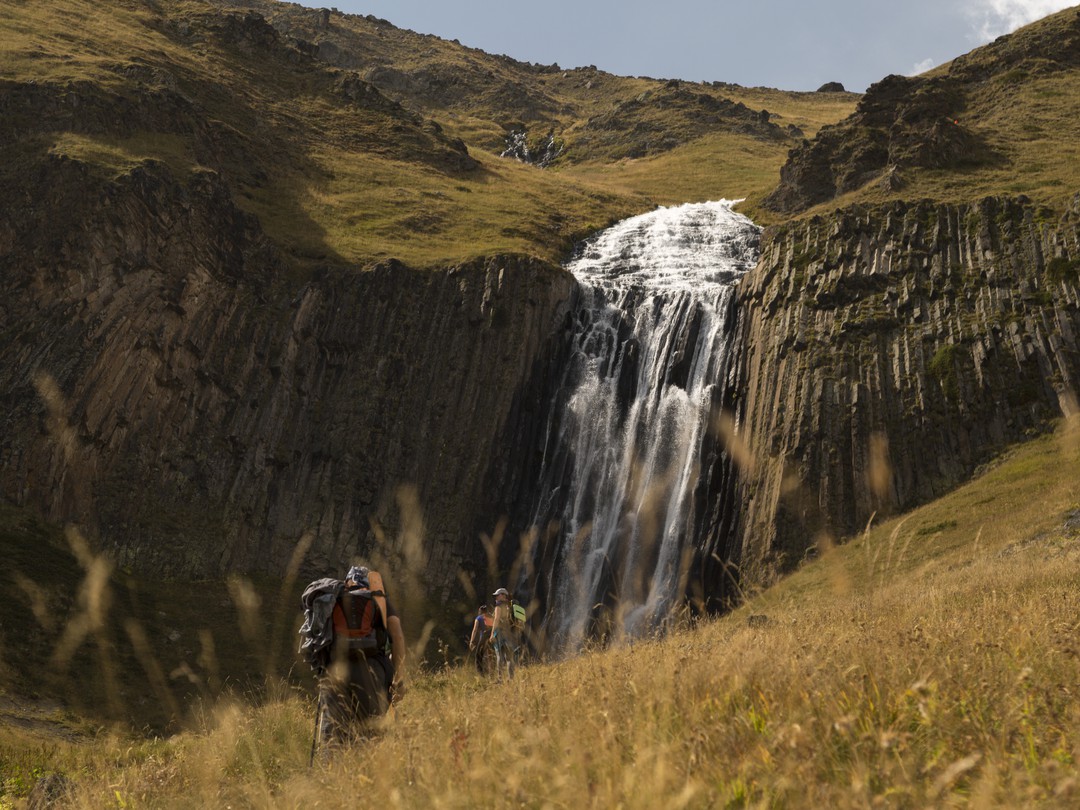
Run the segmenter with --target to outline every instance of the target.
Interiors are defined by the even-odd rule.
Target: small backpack
[[[511,613],[510,615],[511,625],[514,630],[520,631],[524,629],[526,620],[526,610],[522,605],[515,601],[511,600]]]

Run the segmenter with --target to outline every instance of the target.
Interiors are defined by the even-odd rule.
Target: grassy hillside
[[[1037,201],[1051,203],[1080,189],[1080,9],[1073,7],[1037,22],[932,71],[927,78],[953,77],[970,88],[958,117],[982,137],[999,159],[983,171],[948,182],[942,173],[926,173],[927,193],[968,199],[1004,191],[1026,194]]]
[[[561,255],[576,238],[643,205],[579,183],[557,182],[517,164],[481,154],[476,162],[434,122],[405,109],[350,74],[326,68],[281,42],[271,28],[257,18],[223,14],[202,3],[60,0],[50,5],[15,1],[0,20],[0,88],[13,102],[3,137],[15,159],[4,167],[12,186],[50,156],[62,156],[107,179],[151,159],[166,164],[182,181],[195,171],[213,170],[226,180],[238,205],[257,215],[269,236],[296,264],[363,263],[391,255],[414,264],[429,264],[496,251],[528,252],[550,257]]]
[[[1080,540],[1080,424],[1075,417],[1055,434],[1013,449],[967,486],[919,510],[883,521],[839,546],[820,538],[821,556],[772,589],[752,595],[736,613],[679,630],[670,636],[526,668],[510,683],[484,683],[467,664],[413,675],[411,692],[372,741],[307,770],[312,713],[309,694],[283,686],[260,704],[221,700],[203,707],[190,731],[166,740],[134,740],[127,735],[63,736],[8,724],[0,731],[3,801],[16,801],[41,774],[61,773],[72,781],[71,806],[347,806],[359,787],[374,803],[394,807],[849,807],[888,806],[1073,807],[1080,798],[1078,637]]]
[[[332,16],[338,62],[361,71],[341,70],[297,37],[280,34],[240,3],[224,9],[194,0],[161,0],[157,2],[66,0],[48,4],[14,0],[0,20],[0,90],[10,96],[37,94],[15,110],[3,139],[17,160],[7,165],[13,181],[51,155],[76,160],[107,179],[149,160],[162,161],[181,179],[208,168],[225,177],[238,204],[257,216],[272,240],[299,265],[369,262],[393,256],[413,265],[437,265],[498,252],[525,252],[558,261],[575,241],[617,219],[655,206],[704,198],[760,196],[775,183],[777,170],[793,140],[781,127],[796,126],[809,133],[851,111],[855,95],[807,94],[631,79],[588,70],[550,72],[359,17]],[[500,157],[508,127],[516,124],[556,129],[567,144],[565,164],[545,171]],[[599,137],[595,120],[627,106],[647,127],[643,134],[611,128],[590,148],[574,146]],[[773,116],[767,132],[738,130],[767,105]],[[257,8],[275,21],[291,7],[274,3]],[[743,109],[730,122],[720,102]]]
[[[852,117],[821,130],[816,141],[796,149],[784,170],[783,184],[766,205],[775,212],[817,214],[856,202],[879,203],[896,199],[925,199],[956,203],[1003,193],[1021,194],[1059,211],[1080,185],[1080,9],[1071,8],[1050,16],[962,56],[919,77],[889,77],[868,89]]]
[[[632,200],[641,208],[718,198],[747,198],[750,206],[774,187],[788,150],[803,137],[811,137],[823,126],[837,122],[853,111],[858,95],[849,93],[807,93],[715,83],[693,83],[645,77],[620,77],[589,67],[530,64],[392,26],[392,21],[311,9],[270,0],[213,0],[224,9],[253,9],[273,22],[288,40],[313,49],[318,60],[355,71],[402,105],[437,119],[446,130],[465,140],[474,156],[503,152],[509,130],[524,127],[532,140],[553,134],[563,151],[546,173],[572,188],[580,182]],[[758,116],[767,110],[767,125],[748,123],[747,112]],[[534,169],[520,181],[536,183],[541,173]]]
[[[603,116],[632,104],[642,113],[633,123],[654,118],[668,123],[667,137],[682,141],[708,133],[699,115],[696,128],[691,126],[699,109],[686,103],[686,93],[739,103],[754,111],[769,110],[770,120],[783,127],[796,126],[809,138],[823,125],[835,122],[853,108],[858,94],[793,92],[764,88],[748,88],[720,82],[696,83],[661,78],[616,76],[591,66],[540,65],[491,54],[436,37],[394,27],[393,21],[305,7],[275,0],[210,0],[225,10],[252,10],[268,18],[287,40],[304,49],[310,49],[319,61],[354,71],[403,104],[432,116],[474,146],[495,152],[503,150],[508,129],[521,125],[538,134],[552,128],[567,147],[558,164],[617,159],[634,139],[629,131],[623,141],[609,141],[609,148],[578,148],[579,134]],[[716,108],[712,128],[732,128],[732,118]],[[683,93],[682,104],[673,95]]]
[[[161,160],[180,176],[209,167],[228,179],[236,201],[258,217],[272,239],[299,265],[362,264],[389,257],[428,267],[497,252],[524,252],[559,261],[575,241],[613,220],[663,204],[723,197],[748,199],[742,208],[766,224],[786,217],[763,206],[792,147],[819,151],[841,180],[838,192],[811,213],[858,201],[927,198],[956,202],[1010,191],[1056,208],[1079,187],[1076,9],[1061,12],[915,79],[901,79],[867,96],[853,118],[859,96],[845,93],[809,93],[615,76],[594,68],[532,65],[396,28],[387,21],[261,0],[161,0],[157,2],[64,0],[46,5],[15,0],[0,22],[0,77],[7,92],[28,81],[55,96],[94,94],[102,108],[135,104],[145,109],[180,104],[201,123],[178,124],[159,114],[125,126],[93,127],[73,116],[46,116],[27,132],[16,127],[6,138],[17,173],[50,155],[64,155],[110,177],[146,160]],[[498,157],[512,128],[524,128],[532,140],[552,134],[564,151],[544,170]],[[941,146],[945,156],[904,160],[911,140]],[[986,159],[955,161],[974,150]]]

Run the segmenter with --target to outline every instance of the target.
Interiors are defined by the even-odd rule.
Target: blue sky
[[[504,0],[336,0],[341,12],[379,16],[395,25],[525,61],[572,67],[593,65],[615,74],[704,81],[724,81],[749,86],[768,86],[792,90],[812,90],[829,81],[840,81],[848,90],[861,91],[890,73],[914,74],[946,61],[1015,28],[1073,4],[1056,0],[831,0],[824,2],[780,0],[545,0],[539,3],[509,3]],[[329,4],[303,0],[303,4],[318,8]]]

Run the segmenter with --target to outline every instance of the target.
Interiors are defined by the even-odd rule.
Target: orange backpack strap
[[[381,615],[384,627],[386,627],[388,618],[385,591],[382,578],[378,572],[369,570],[368,575],[369,588],[379,608]]]

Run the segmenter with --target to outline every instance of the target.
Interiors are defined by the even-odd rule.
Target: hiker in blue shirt
[[[488,671],[491,653],[490,636],[494,621],[492,613],[488,606],[484,604],[479,607],[478,612],[474,619],[469,641],[469,651],[475,653],[475,661],[479,673],[484,674]]]

